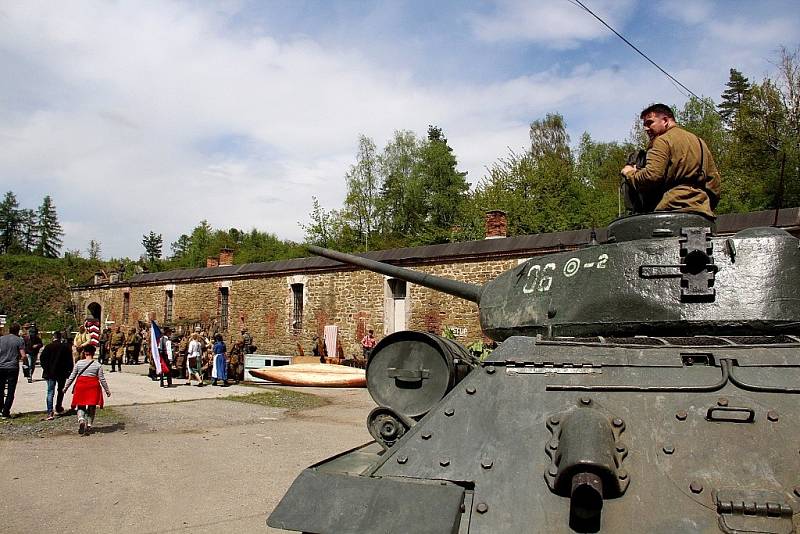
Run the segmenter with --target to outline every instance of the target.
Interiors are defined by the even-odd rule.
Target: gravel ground
[[[265,519],[302,469],[328,457],[371,440],[365,425],[366,416],[374,404],[365,389],[332,390],[307,388],[302,390],[327,400],[327,405],[308,409],[280,408],[228,400],[206,399],[131,406],[114,406],[99,412],[94,435],[78,437],[73,416],[50,422],[40,422],[41,415],[24,415],[0,426],[0,485],[4,494],[3,532],[10,534],[36,532],[135,532],[139,534],[162,532],[279,532],[265,526]],[[27,428],[27,435],[8,431],[8,427]]]

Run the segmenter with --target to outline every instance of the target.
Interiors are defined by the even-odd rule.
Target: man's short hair
[[[667,117],[673,120],[675,119],[674,113],[670,107],[664,104],[660,103],[656,103],[649,106],[642,111],[639,118],[643,119],[651,113],[658,115],[662,115]]]
[[[9,331],[10,331],[11,334],[18,335],[21,327],[20,326],[18,323],[13,323],[10,327]]]

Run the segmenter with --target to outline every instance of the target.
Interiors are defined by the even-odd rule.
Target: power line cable
[[[666,76],[675,84],[687,92],[693,97],[699,101],[705,104],[716,113],[716,109],[711,105],[697,95],[658,64],[616,30],[607,23],[590,9],[580,0],[567,0],[571,3],[581,8],[591,15],[629,46]]]

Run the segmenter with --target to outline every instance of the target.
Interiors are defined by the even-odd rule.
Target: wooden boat
[[[310,363],[308,364],[296,364],[258,369],[248,371],[255,377],[285,385],[294,386],[319,387],[366,387],[366,375],[365,370],[347,366],[328,364]]]

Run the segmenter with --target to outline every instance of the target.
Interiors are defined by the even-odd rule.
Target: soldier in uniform
[[[719,200],[721,179],[710,150],[702,139],[677,125],[671,108],[663,104],[653,104],[642,111],[640,117],[650,141],[644,167],[640,168],[634,165],[627,165],[621,170],[629,187],[642,196],[644,205],[655,206],[655,211],[677,211],[698,213],[714,219],[714,210]]]
[[[125,363],[129,365],[138,364],[138,349],[141,344],[141,339],[135,327],[131,327],[128,331],[125,340]]]
[[[120,372],[122,369],[122,360],[124,355],[126,342],[125,339],[125,335],[121,330],[120,326],[116,325],[113,332],[112,332],[109,345],[111,364],[111,368],[110,372],[115,372],[115,365],[118,366]]]
[[[84,347],[91,343],[91,339],[84,325],[80,325],[78,330],[78,334],[74,337],[73,344],[73,362],[77,362],[78,360],[83,358],[82,354]]]
[[[108,327],[106,327],[101,334],[99,341],[99,360],[101,364],[107,363],[108,357],[110,337],[111,337],[111,329]]]
[[[177,338],[177,356],[174,367],[178,372],[179,377],[183,377],[186,376],[186,371],[188,356],[189,338],[190,337],[184,334],[180,334]]]
[[[241,336],[240,340],[242,344],[242,354],[250,354],[254,352],[253,347],[253,341],[251,336],[246,328],[241,328]]]

